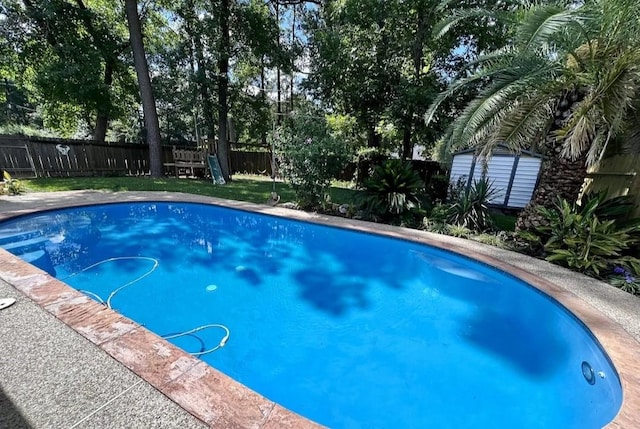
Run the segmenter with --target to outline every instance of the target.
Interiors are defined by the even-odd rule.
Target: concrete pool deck
[[[240,385],[209,366],[183,352],[135,323],[100,305],[39,270],[0,249],[0,297],[16,297],[17,303],[0,312],[0,427],[22,428],[69,427],[95,428],[130,427],[197,428],[202,427],[241,428],[319,427]],[[0,220],[37,211],[69,206],[115,202],[154,201],[187,201],[214,204],[410,239],[462,253],[520,277],[553,296],[587,324],[610,355],[621,377],[624,391],[624,404],[618,416],[607,428],[640,428],[640,299],[595,280],[533,258],[470,241],[410,230],[284,209],[186,194],[157,192],[128,192],[72,191],[49,193],[33,193],[12,197],[0,196]]]

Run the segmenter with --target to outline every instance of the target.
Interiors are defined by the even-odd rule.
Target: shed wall
[[[525,157],[520,157],[516,170],[513,183],[507,204],[508,207],[519,208],[524,208],[531,199],[536,185],[541,165],[541,158]]]
[[[531,199],[536,186],[542,161],[541,158],[527,154],[515,155],[504,152],[497,152],[489,159],[486,166],[486,176],[492,184],[494,195],[488,202],[493,205],[511,208],[524,208]],[[450,184],[454,185],[463,177],[466,184],[470,185],[483,176],[483,160],[475,158],[473,153],[465,152],[454,155],[450,176]]]

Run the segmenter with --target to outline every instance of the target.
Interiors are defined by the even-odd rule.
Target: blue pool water
[[[95,298],[107,301],[116,310],[164,337],[209,324],[221,324],[231,332],[225,346],[200,358],[268,398],[315,421],[334,428],[599,428],[614,418],[622,399],[620,380],[604,352],[581,323],[552,299],[514,278],[482,264],[426,245],[218,207],[183,203],[140,203],[103,205],[47,212],[0,223],[0,245]],[[225,334],[224,329],[215,327],[170,340],[191,353],[216,347]]]

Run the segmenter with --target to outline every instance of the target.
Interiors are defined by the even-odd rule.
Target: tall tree
[[[81,118],[89,125],[94,139],[104,141],[109,120],[125,113],[120,100],[128,99],[114,96],[127,87],[128,70],[123,56],[129,47],[121,32],[123,26],[118,22],[117,3],[110,0],[92,1],[77,0],[71,1],[49,0],[38,2],[25,0],[21,3],[8,1],[5,9],[9,17],[19,25],[18,30],[4,36],[12,39],[16,50],[19,54],[21,70],[34,78],[33,83],[42,96],[45,106],[45,117],[51,117],[48,123],[65,122],[63,116]]]
[[[229,79],[228,75],[229,69],[230,51],[231,47],[229,22],[230,18],[230,9],[229,0],[220,0],[219,11],[220,33],[218,58],[218,139],[217,156],[223,177],[227,181],[231,179],[229,158],[230,154],[230,147],[228,139],[228,87]]]
[[[435,41],[431,36],[432,28],[446,12],[449,2],[442,6],[437,0],[345,0],[341,1],[327,1],[321,9],[313,11],[306,20],[310,43],[311,73],[306,85],[314,96],[340,112],[355,116],[368,137],[369,146],[379,147],[383,141],[383,134],[392,139],[392,149],[409,158],[415,142],[428,145],[435,141],[439,133],[438,127],[425,127],[422,117],[429,105],[451,74],[463,67],[458,50],[463,46],[467,54],[474,54],[495,46],[503,37],[503,26],[489,25],[485,22],[471,23],[457,28],[440,41]],[[502,8],[501,2],[487,0],[479,2]]]
[[[150,165],[151,177],[163,177],[163,169],[161,157],[161,147],[159,123],[155,104],[144,46],[141,27],[138,12],[137,0],[125,0],[125,6],[130,37],[131,46],[133,53],[135,66],[142,102],[147,133],[147,140],[149,147]]]

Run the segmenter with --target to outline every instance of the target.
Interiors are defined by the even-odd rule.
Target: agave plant
[[[484,231],[492,227],[493,223],[490,215],[488,203],[496,192],[487,178],[482,178],[473,182],[473,185],[462,189],[456,194],[449,208],[448,224],[459,225],[474,231]]]
[[[365,189],[359,196],[360,206],[372,218],[387,221],[400,220],[412,210],[421,207],[420,192],[424,189],[424,185],[417,172],[413,170],[410,163],[395,159],[391,159],[376,167],[370,178],[365,181],[364,185]]]

